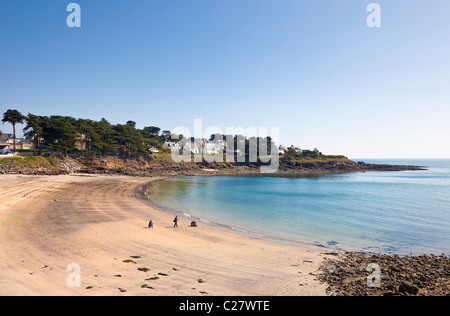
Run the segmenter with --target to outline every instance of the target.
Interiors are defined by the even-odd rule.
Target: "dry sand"
[[[259,239],[200,223],[199,227],[191,229],[187,220],[182,220],[177,228],[173,228],[172,215],[153,208],[135,198],[134,190],[141,185],[158,178],[143,178],[120,176],[12,176],[0,176],[1,206],[0,204],[0,295],[160,295],[164,296],[171,295],[246,295],[264,296],[281,295],[325,295],[326,284],[319,282],[315,276],[325,256],[320,249],[290,245]],[[69,264],[75,264],[80,267],[81,287],[69,287],[67,281],[74,270],[66,271]],[[155,228],[149,229],[147,225],[149,219],[153,220]],[[135,261],[126,264],[126,259]],[[154,280],[145,280],[153,277],[159,277]]]

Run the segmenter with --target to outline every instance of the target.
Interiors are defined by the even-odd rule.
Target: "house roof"
[[[0,136],[0,140],[6,140],[10,138],[12,138],[12,134],[2,133]]]
[[[3,141],[13,140],[13,135],[11,134],[6,133],[2,133],[0,136],[0,140]],[[16,143],[32,143],[33,141],[31,139],[25,138],[16,137]]]
[[[199,149],[200,148],[198,144],[194,143],[190,142],[192,143],[189,143],[190,148],[193,149]]]

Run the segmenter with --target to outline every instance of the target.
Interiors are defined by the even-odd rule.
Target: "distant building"
[[[279,154],[283,154],[282,155],[286,153],[287,153],[288,149],[285,145],[281,145],[278,147],[278,150]]]
[[[175,142],[169,141],[165,141],[167,142],[164,142],[163,147],[163,149],[167,150],[168,149],[170,150],[176,146],[178,144]]]
[[[305,157],[317,157],[322,155],[322,153],[316,148],[313,150],[303,150],[303,152],[302,152]]]
[[[27,150],[34,149],[34,144],[32,140],[31,139],[21,138],[16,138],[15,140],[16,146],[16,150]],[[2,134],[0,137],[0,146],[8,146],[12,149],[14,145],[14,139],[12,134]]]
[[[32,140],[26,139],[18,139],[20,140],[20,144],[19,144],[21,148],[17,148],[17,142],[16,145],[16,149],[21,149],[26,150],[26,149],[30,150],[34,149],[34,142]]]
[[[74,144],[75,149],[82,151],[86,151],[87,147],[86,146],[86,136],[82,134],[77,134],[77,139]]]
[[[0,132],[0,143],[4,143],[5,142],[10,138],[12,138],[12,134],[7,134]]]
[[[0,137],[0,146],[6,146],[13,143],[13,139],[12,134],[1,134]]]
[[[186,144],[188,147],[191,153],[196,154],[200,153],[201,146],[200,146],[196,143],[194,142],[193,142]]]
[[[210,143],[204,143],[203,146],[203,152],[209,155],[217,155],[221,153],[223,153],[223,149],[222,145],[218,144]]]
[[[290,148],[294,149],[297,154],[302,154],[303,150],[298,146],[292,145],[291,146]]]

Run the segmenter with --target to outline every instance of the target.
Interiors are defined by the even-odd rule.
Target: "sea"
[[[152,203],[166,210],[179,213],[186,221],[195,220],[201,225],[214,224],[243,233],[284,242],[322,247],[330,249],[382,254],[417,255],[427,254],[432,255],[450,254],[450,160],[353,159],[370,163],[423,166],[428,170],[389,172],[375,172],[317,175],[268,176],[264,175],[240,176],[207,176],[172,178],[154,182],[146,186],[145,193]]]

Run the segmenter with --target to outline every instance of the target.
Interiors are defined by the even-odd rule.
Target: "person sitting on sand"
[[[153,228],[153,223],[151,219],[148,224],[149,229],[150,228]]]
[[[191,227],[197,227],[197,222],[196,221],[192,221],[191,223]]]
[[[178,216],[176,216],[173,221],[174,223],[174,227],[178,227],[178,223],[177,225],[178,221]]]

